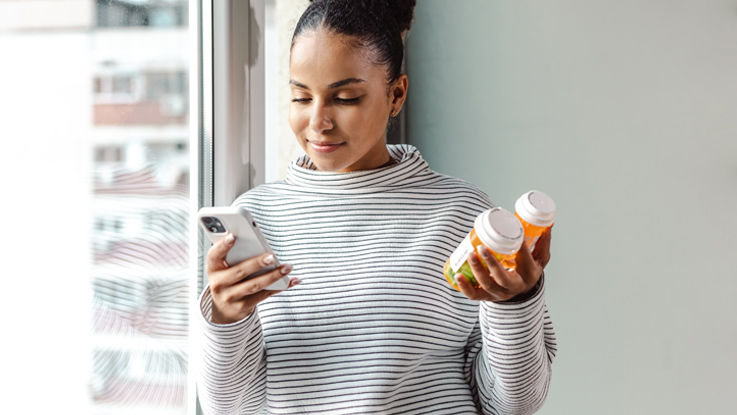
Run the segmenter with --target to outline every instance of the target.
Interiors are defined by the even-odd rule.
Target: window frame
[[[230,205],[236,197],[251,188],[264,182],[265,168],[265,61],[264,52],[265,0],[189,0],[190,56],[189,101],[190,121],[190,272],[189,361],[189,377],[187,411],[190,415],[201,414],[197,399],[196,380],[200,351],[198,340],[199,295],[206,283],[204,257],[209,246],[201,232],[197,219],[197,212],[201,207]]]

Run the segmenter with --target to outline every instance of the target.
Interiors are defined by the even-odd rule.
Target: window
[[[95,148],[94,162],[98,165],[109,163],[120,163],[123,159],[122,147],[118,146],[99,146]]]
[[[139,27],[143,26],[158,27],[164,27],[187,26],[187,2],[177,1],[131,0],[96,0],[96,26],[101,27]]]
[[[110,74],[108,75],[98,75],[93,79],[94,87],[95,100],[99,102],[118,102],[133,101],[137,100],[137,95],[139,95],[137,82],[139,82],[135,75],[129,74],[118,74],[114,75]]]
[[[158,72],[149,72],[145,74],[146,93],[147,99],[156,99],[167,96],[172,95],[186,96],[187,90],[187,79],[185,71],[181,70],[180,71]]]
[[[0,3],[0,15],[14,17],[0,21],[0,53],[16,57],[5,66],[0,82],[0,112],[13,115],[2,121],[7,138],[0,159],[3,176],[11,179],[4,190],[13,197],[1,204],[7,232],[19,248],[3,269],[19,286],[2,305],[8,308],[8,332],[18,337],[0,357],[4,373],[28,385],[4,400],[4,408],[20,413],[56,413],[61,406],[75,413],[136,414],[194,414],[195,395],[190,374],[189,306],[205,284],[201,260],[209,245],[192,227],[191,207],[228,203],[250,187],[264,181],[264,137],[265,115],[265,62],[248,62],[250,46],[264,49],[266,3],[278,13],[278,4],[272,0],[233,2],[182,0],[26,0]],[[193,29],[202,37],[200,49],[193,48]],[[196,14],[199,27],[189,27],[189,10]],[[270,23],[268,41],[274,41],[274,25]]]
[[[92,275],[92,363],[90,377],[90,398],[95,407],[124,414],[130,405],[154,413],[160,411],[186,413],[188,380],[187,361],[189,279],[188,272],[188,189],[180,177],[189,175],[186,150],[188,141],[186,48],[181,47],[187,40],[185,1],[97,1],[97,28],[112,27],[127,28],[125,32],[92,30],[94,44],[105,49],[92,51],[99,59],[95,64],[93,119],[91,131],[96,147],[93,169],[96,179],[93,189],[93,221],[96,225],[92,237],[93,256]],[[149,31],[144,26],[158,26],[161,30]],[[179,68],[160,71],[161,65]]]
[[[55,413],[122,414],[191,414],[194,408],[189,369],[189,304],[193,293],[190,254],[190,131],[189,102],[190,34],[188,26],[188,0],[25,0],[21,2],[0,2],[0,15],[14,17],[1,20],[0,53],[15,57],[4,65],[0,88],[3,92],[2,107],[4,130],[10,138],[0,153],[3,166],[13,166],[5,176],[20,184],[3,188],[13,194],[13,200],[2,200],[14,219],[7,229],[18,236],[18,245],[32,244],[31,234],[40,241],[36,256],[20,252],[6,264],[6,273],[34,282],[36,296],[12,295],[8,316],[19,346],[7,351],[11,359],[2,361],[3,371],[23,386],[2,400],[5,413]]]

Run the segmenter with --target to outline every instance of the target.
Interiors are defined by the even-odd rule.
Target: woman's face
[[[385,132],[388,120],[393,111],[399,111],[406,96],[407,78],[404,74],[388,89],[386,67],[372,63],[370,52],[364,48],[353,46],[346,36],[319,29],[314,31],[306,31],[298,36],[291,51],[290,68],[291,101],[289,115],[290,125],[300,145],[319,170],[342,172],[371,169],[387,163],[390,159],[385,142]]]

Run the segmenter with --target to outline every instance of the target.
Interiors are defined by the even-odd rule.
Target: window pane
[[[3,92],[2,114],[10,115],[4,125],[8,140],[0,155],[0,164],[14,166],[9,175],[25,183],[3,188],[12,199],[12,211],[29,226],[48,220],[31,233],[21,222],[6,230],[15,235],[35,234],[40,243],[36,255],[18,254],[18,261],[5,260],[7,273],[34,282],[34,296],[11,293],[12,314],[2,311],[15,329],[28,330],[13,350],[15,362],[2,360],[0,367],[19,380],[19,388],[3,404],[8,413],[159,414],[187,414],[188,361],[189,237],[188,53],[187,0],[65,0],[53,1],[0,2],[0,15],[15,17],[0,20],[0,54],[16,57],[4,66],[0,87]]]
[[[172,79],[187,74],[186,31],[176,13],[186,7],[186,1],[152,2],[98,1],[98,25],[92,34],[100,48],[93,51],[95,70],[112,78],[111,101],[94,103],[92,133],[95,144],[104,151],[104,156],[96,160],[93,205],[93,223],[103,222],[102,230],[93,231],[93,349],[90,388],[91,399],[97,407],[124,409],[127,405],[185,413],[187,385],[188,215],[187,87],[175,88]],[[107,26],[126,27],[126,31],[106,30]],[[144,26],[158,26],[156,31]]]
[[[96,27],[129,27],[144,26],[165,27],[184,26],[187,22],[187,2],[174,0],[161,1],[153,0],[96,0]]]

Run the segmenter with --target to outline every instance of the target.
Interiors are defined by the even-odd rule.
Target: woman
[[[399,72],[403,54],[403,35],[410,27],[415,1],[314,0],[299,20],[293,36],[290,63],[291,102],[289,123],[306,154],[290,164],[286,180],[253,188],[234,201],[251,212],[283,266],[272,272],[243,282],[243,278],[274,259],[259,256],[228,268],[223,260],[234,239],[228,237],[211,248],[207,256],[208,287],[201,297],[204,341],[199,394],[206,413],[316,413],[483,414],[532,413],[540,407],[546,395],[555,348],[553,329],[545,307],[542,270],[549,258],[549,233],[540,240],[533,254],[523,248],[518,255],[518,271],[504,270],[486,250],[469,256],[479,288],[459,277],[460,293],[447,284],[441,270],[446,259],[472,227],[475,216],[493,205],[485,194],[469,183],[431,171],[416,148],[406,145],[385,145],[387,121],[399,112],[407,96],[408,78]],[[291,272],[290,288],[281,292],[262,291],[268,285]],[[479,257],[489,264],[489,272],[480,264]]]

